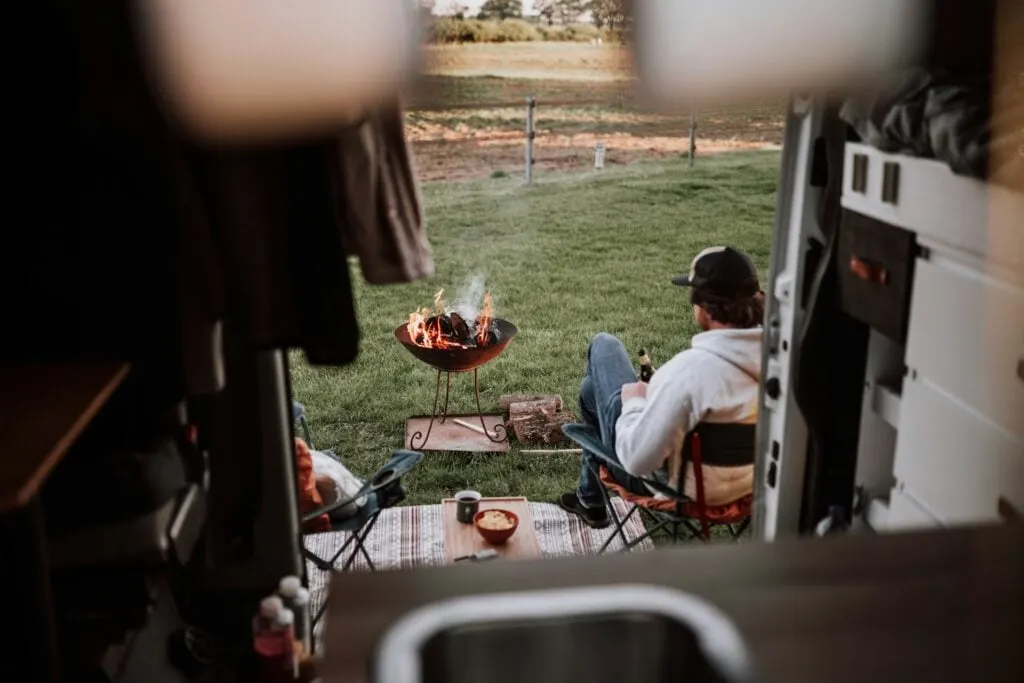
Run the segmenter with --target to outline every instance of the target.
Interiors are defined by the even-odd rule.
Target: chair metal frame
[[[303,545],[303,556],[323,572],[336,570],[338,561],[351,547],[351,551],[339,571],[349,571],[356,558],[361,554],[372,572],[376,567],[365,547],[365,542],[383,510],[395,506],[407,497],[400,481],[425,457],[422,452],[399,449],[393,453],[392,457],[365,482],[356,493],[351,496],[310,511],[302,516],[302,524],[306,523],[322,515],[331,513],[365,497],[365,502],[352,517],[332,521],[330,530],[318,533],[347,532],[351,534],[337,551],[328,559],[321,558]],[[304,408],[300,403],[293,401],[292,409],[293,417],[302,426],[308,444],[313,448]],[[314,626],[323,615],[327,605],[326,599],[313,619]],[[335,454],[328,451],[322,451],[336,458]]]
[[[668,532],[673,544],[681,540],[697,539],[706,542],[710,541],[712,527],[725,527],[733,540],[738,540],[749,526],[751,519],[750,496],[744,497],[739,503],[722,506],[708,506],[705,502],[702,459],[699,434],[692,431],[686,437],[691,440],[690,457],[694,470],[696,489],[696,501],[682,494],[686,468],[681,466],[675,490],[651,478],[630,476],[642,482],[653,492],[649,495],[633,494],[611,477],[612,471],[629,475],[613,456],[596,431],[587,424],[569,424],[563,426],[563,432],[572,440],[594,456],[596,463],[591,463],[592,470],[602,483],[601,489],[603,501],[612,518],[615,529],[598,551],[603,554],[617,536],[622,540],[622,551],[629,551],[661,531]],[[635,515],[646,518],[653,526],[645,526],[645,533],[631,540],[625,535],[624,526]],[[609,489],[616,492],[623,500],[632,505],[628,513],[622,518],[612,504]],[[735,508],[735,515],[713,514]],[[680,537],[680,530],[688,531],[689,537]],[[664,499],[656,498],[655,494],[664,495]]]

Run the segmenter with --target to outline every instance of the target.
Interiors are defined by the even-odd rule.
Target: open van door
[[[992,523],[1019,517],[1024,505],[1024,179],[1020,150],[1021,52],[1007,36],[1020,33],[1022,9],[1005,2],[966,4],[933,2],[921,17],[929,32],[908,68],[893,72],[875,86],[834,97],[793,97],[788,108],[766,305],[764,379],[758,437],[755,532],[762,540],[851,528],[890,531]]]

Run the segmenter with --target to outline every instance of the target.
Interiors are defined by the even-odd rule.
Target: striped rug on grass
[[[378,570],[397,569],[443,565],[445,560],[440,505],[394,507],[383,511],[364,544]],[[612,526],[599,530],[591,529],[553,504],[530,503],[540,547],[544,557],[596,554],[614,530]],[[304,540],[307,549],[322,558],[329,559],[350,535],[345,532],[307,535]],[[325,596],[327,574],[307,562],[312,607],[315,614]],[[645,533],[642,523],[635,514],[624,529],[627,538],[634,539]],[[628,509],[626,503],[614,497],[612,501],[621,519]],[[360,554],[351,567],[355,570],[368,570],[365,560]],[[622,547],[621,538],[615,537],[606,553]],[[651,550],[655,546],[647,538],[636,550]]]

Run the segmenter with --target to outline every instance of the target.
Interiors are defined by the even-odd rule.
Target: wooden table
[[[33,680],[59,680],[57,651],[45,530],[38,494],[47,477],[128,374],[129,366],[122,363],[70,363],[66,364],[30,364],[0,367],[0,540],[5,568],[9,574],[5,583],[18,593],[14,604],[25,604],[25,611],[16,610],[10,621],[17,625],[15,638],[25,641],[14,645],[21,667],[33,671]]]
[[[456,558],[472,554],[485,549],[493,549],[498,552],[499,558],[512,559],[537,558],[542,556],[529,503],[525,497],[507,497],[503,498],[482,498],[478,509],[483,510],[500,508],[509,510],[519,516],[519,525],[513,536],[503,545],[494,546],[485,541],[472,524],[463,524],[456,519],[456,499],[443,499],[442,504],[443,532],[446,563],[452,563]]]
[[[418,606],[456,596],[508,591],[638,582],[679,588],[706,597],[729,615],[748,641],[764,680],[782,683],[905,683],[909,681],[1019,683],[1024,677],[1024,528],[1009,526],[873,536],[863,535],[736,545],[687,546],[642,553],[511,562],[461,563],[451,567],[338,575],[332,582],[328,613],[325,680],[367,683],[373,649],[390,622]]]
[[[51,471],[128,374],[128,365],[121,363],[80,363],[76,364],[32,364],[0,367],[0,481],[0,513],[29,504]]]

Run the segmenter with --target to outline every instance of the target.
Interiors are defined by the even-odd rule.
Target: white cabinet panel
[[[894,475],[944,525],[999,521],[998,506],[1000,497],[1004,497],[1018,509],[1024,509],[1024,439],[1011,434],[986,420],[925,381],[906,378],[902,395],[900,427],[898,431]]]
[[[940,526],[937,520],[914,499],[912,494],[904,491],[900,487],[896,487],[891,492],[885,524],[879,531],[892,532],[896,531],[929,528],[934,528]]]
[[[1018,437],[1024,438],[1024,380],[1018,374],[1018,366],[1024,359],[1024,291],[953,262],[936,260],[917,260],[907,343],[906,364],[911,370]]]

